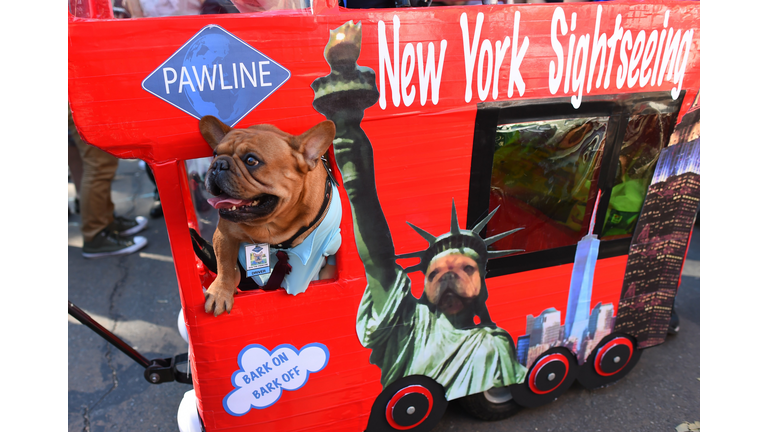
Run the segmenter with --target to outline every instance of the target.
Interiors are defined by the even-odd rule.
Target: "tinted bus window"
[[[667,141],[674,126],[675,116],[671,113],[655,113],[649,114],[633,115],[629,117],[621,148],[607,213],[602,233],[603,239],[609,239],[629,237],[633,234],[641,209],[661,151]]]
[[[488,223],[487,235],[491,236],[521,226],[525,229],[492,245],[493,250],[524,249],[527,253],[576,244],[587,231],[597,189],[597,178],[604,148],[609,117],[592,117],[590,118],[562,119],[498,125],[497,129],[491,177],[489,210],[501,206],[496,216]]]

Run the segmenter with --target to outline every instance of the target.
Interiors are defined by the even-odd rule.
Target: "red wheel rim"
[[[529,389],[536,394],[544,394],[549,393],[557,389],[564,381],[568,375],[569,367],[569,360],[562,354],[556,353],[545,356],[538,361],[532,370],[529,376]],[[541,390],[535,386],[535,382],[539,372],[540,372],[543,367],[554,362],[561,362],[565,367],[565,371],[562,378],[560,380],[552,389],[546,390]]]
[[[414,428],[426,420],[431,412],[433,405],[433,399],[429,390],[419,385],[411,385],[400,390],[391,398],[386,407],[386,420],[392,428],[399,430],[406,430]],[[394,408],[397,402],[405,396],[413,393],[422,394],[428,399],[428,408],[422,419],[413,425],[407,426],[402,426],[395,422],[393,415]]]
[[[633,355],[633,345],[631,341],[624,337],[617,337],[600,348],[595,358],[594,366],[597,373],[602,376],[612,376],[624,369],[629,362]],[[629,357],[624,364],[624,365],[614,372],[606,372],[600,366],[605,356],[610,350],[609,349],[621,345],[628,347],[629,351]]]

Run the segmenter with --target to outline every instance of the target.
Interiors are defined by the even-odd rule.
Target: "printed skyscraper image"
[[[546,309],[537,317],[527,315],[526,335],[520,336],[517,341],[517,354],[519,361],[529,367],[533,364],[538,357],[551,348],[556,347],[564,347],[576,354],[579,364],[584,363],[592,351],[603,338],[612,332],[614,325],[614,304],[601,304],[599,301],[591,311],[587,310],[588,315],[578,337],[566,335],[567,322],[560,326],[561,312],[553,308]],[[592,301],[588,298],[587,303]]]
[[[569,296],[563,335],[563,340],[569,345],[573,347],[575,352],[580,352],[589,335],[589,326],[593,319],[590,313],[590,309],[592,297],[592,288],[595,268],[599,251],[600,241],[593,233],[597,211],[597,206],[600,201],[601,191],[598,191],[590,223],[589,230],[585,236],[578,242],[574,262],[570,284]]]
[[[598,192],[588,232],[578,243],[571,278],[565,322],[561,326],[561,312],[553,308],[546,309],[537,317],[528,314],[526,321],[527,326],[526,330],[527,334],[518,338],[518,358],[529,366],[542,354],[552,347],[564,346],[577,355],[577,359],[580,364],[584,362],[591,351],[603,337],[611,333],[613,325],[613,304],[603,305],[599,302],[590,312],[593,278],[599,250],[600,240],[593,234],[597,204],[602,193]]]
[[[599,241],[595,234],[588,234],[578,242],[576,256],[572,276],[565,322],[564,337],[567,340],[572,337],[578,345],[581,340],[584,332],[588,326],[590,319],[590,310],[593,276],[599,248]]]
[[[671,146],[662,150],[630,248],[619,308],[616,318],[615,330],[625,332],[636,336],[640,348],[650,347],[661,343],[665,340],[688,242],[698,209],[700,188],[700,138],[696,137],[691,141]],[[698,120],[698,108],[687,114],[681,123],[686,125],[686,130],[691,129],[690,121],[686,122],[686,118],[695,116]]]

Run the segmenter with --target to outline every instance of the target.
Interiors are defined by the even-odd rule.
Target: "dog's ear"
[[[332,143],[336,133],[335,124],[329,119],[318,124],[299,136],[295,137],[295,149],[303,154],[309,170],[314,169],[317,165],[321,156],[326,152]]]
[[[222,123],[216,116],[206,115],[199,120],[199,128],[202,136],[214,151],[218,144],[223,138],[232,128]]]

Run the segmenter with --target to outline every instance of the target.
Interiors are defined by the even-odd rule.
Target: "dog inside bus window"
[[[396,256],[391,233],[377,195],[373,156],[374,148],[361,126],[364,110],[378,101],[375,71],[356,65],[362,40],[360,24],[354,25],[351,21],[332,31],[324,53],[332,72],[313,81],[315,96],[313,107],[336,124],[336,138],[333,145],[335,158],[352,211],[356,246],[365,269],[367,285],[358,309],[357,332],[360,342],[372,351],[370,361],[382,369],[381,381],[384,387],[406,376],[425,375],[440,383],[446,390],[446,399],[451,400],[497,387],[513,385],[524,381],[527,369],[516,361],[515,344],[507,331],[496,326],[489,315],[486,303],[488,292],[485,282],[486,264],[489,258],[520,252],[514,250],[488,251],[486,247],[518,230],[512,229],[493,237],[483,238],[478,234],[493,217],[493,212],[474,226],[461,230],[454,205],[451,215],[451,231],[441,235],[433,235],[418,227],[410,226],[429,243],[428,249]],[[419,299],[411,293],[410,271],[422,271],[425,275],[425,290]],[[419,263],[406,269],[397,264],[396,259],[419,257]],[[446,202],[446,219],[449,213]]]

